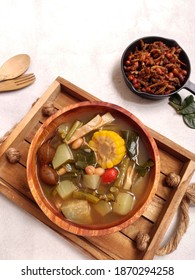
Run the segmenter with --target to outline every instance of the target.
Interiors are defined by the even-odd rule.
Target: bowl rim
[[[100,236],[113,233],[121,230],[134,222],[142,215],[154,196],[156,192],[158,185],[160,174],[160,158],[158,148],[154,139],[149,131],[145,126],[135,115],[131,113],[127,110],[115,104],[107,102],[101,101],[84,101],[69,105],[68,105],[58,111],[47,119],[40,127],[35,134],[33,138],[28,152],[27,161],[27,179],[29,187],[33,197],[40,208],[47,217],[55,224],[65,230],[78,235],[89,236]],[[38,181],[37,174],[34,169],[34,165],[36,165],[36,153],[42,142],[47,141],[48,132],[46,128],[47,126],[52,124],[53,121],[62,115],[70,112],[82,107],[84,108],[89,106],[95,107],[100,106],[106,110],[106,108],[110,110],[117,111],[125,115],[126,117],[131,119],[135,125],[141,129],[141,132],[146,139],[151,147],[152,154],[155,164],[153,167],[153,186],[150,190],[147,196],[142,204],[133,216],[125,220],[118,224],[105,226],[101,228],[80,225],[67,220],[66,218],[62,219],[58,212],[52,207],[50,203],[45,196]],[[42,136],[44,140],[39,143]],[[39,187],[37,189],[37,182]],[[38,146],[35,144],[38,143]]]

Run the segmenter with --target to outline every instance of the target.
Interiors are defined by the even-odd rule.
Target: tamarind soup
[[[69,223],[68,230],[75,232],[74,227],[84,229],[77,234],[98,235],[98,230],[104,234],[111,228],[116,231],[121,223],[127,225],[126,221],[135,216],[138,211],[146,202],[153,186],[153,181],[156,174],[156,159],[152,149],[148,148],[150,144],[145,135],[139,128],[137,122],[141,124],[136,118],[136,126],[134,121],[129,121],[129,117],[124,116],[124,109],[115,111],[117,110],[112,107],[103,106],[100,101],[101,106],[93,110],[84,110],[84,107],[77,109],[77,114],[73,111],[58,120],[54,130],[53,125],[46,138],[40,144],[36,152],[37,180],[43,196],[49,205],[49,209],[60,219]]]

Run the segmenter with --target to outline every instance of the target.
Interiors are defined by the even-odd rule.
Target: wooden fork
[[[17,90],[25,87],[30,85],[34,82],[36,78],[34,74],[32,73],[28,74],[25,74],[18,77],[14,79],[12,79],[5,81],[0,82],[0,92],[3,92]]]

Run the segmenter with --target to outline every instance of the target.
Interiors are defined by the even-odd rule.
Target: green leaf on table
[[[182,115],[183,116],[183,120],[186,125],[191,128],[195,128],[195,103],[194,96],[192,95],[187,96],[182,102],[182,100],[181,96],[177,93],[169,97],[169,102],[168,104],[172,106],[176,111],[177,113]]]
[[[194,102],[194,96],[192,95],[190,95],[186,97],[183,101],[181,105],[182,105],[182,108],[186,107],[190,104]]]
[[[169,104],[175,109],[178,110],[180,109],[182,105],[182,101],[181,97],[178,93],[174,93],[176,94],[170,96],[169,100]]]
[[[183,115],[183,119],[186,125],[191,128],[195,129],[195,113],[191,114],[189,114]]]
[[[195,113],[195,101],[192,102],[188,104],[186,103],[187,104],[185,107],[181,107],[183,108],[179,110],[179,113],[183,115],[190,114],[191,114]]]

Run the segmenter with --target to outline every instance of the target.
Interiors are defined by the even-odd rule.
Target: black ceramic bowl
[[[156,36],[148,36],[150,37],[145,37],[138,39],[129,45],[125,50],[122,56],[121,61],[121,70],[125,81],[130,90],[136,94],[142,97],[152,99],[160,99],[169,97],[169,96],[174,94],[184,88],[188,90],[192,93],[195,94],[195,84],[190,81],[189,79],[191,71],[191,67],[189,59],[186,53],[185,52],[175,40],[174,42],[174,40]],[[145,43],[149,43],[149,44],[157,41],[161,41],[169,47],[175,47],[177,46],[181,48],[179,59],[186,64],[185,68],[184,68],[187,72],[187,74],[184,80],[179,88],[169,94],[154,94],[146,92],[136,90],[132,83],[128,78],[125,72],[124,68],[124,64],[127,58],[132,51],[132,53],[134,52],[136,48],[141,49],[141,40],[145,41],[143,42]]]

